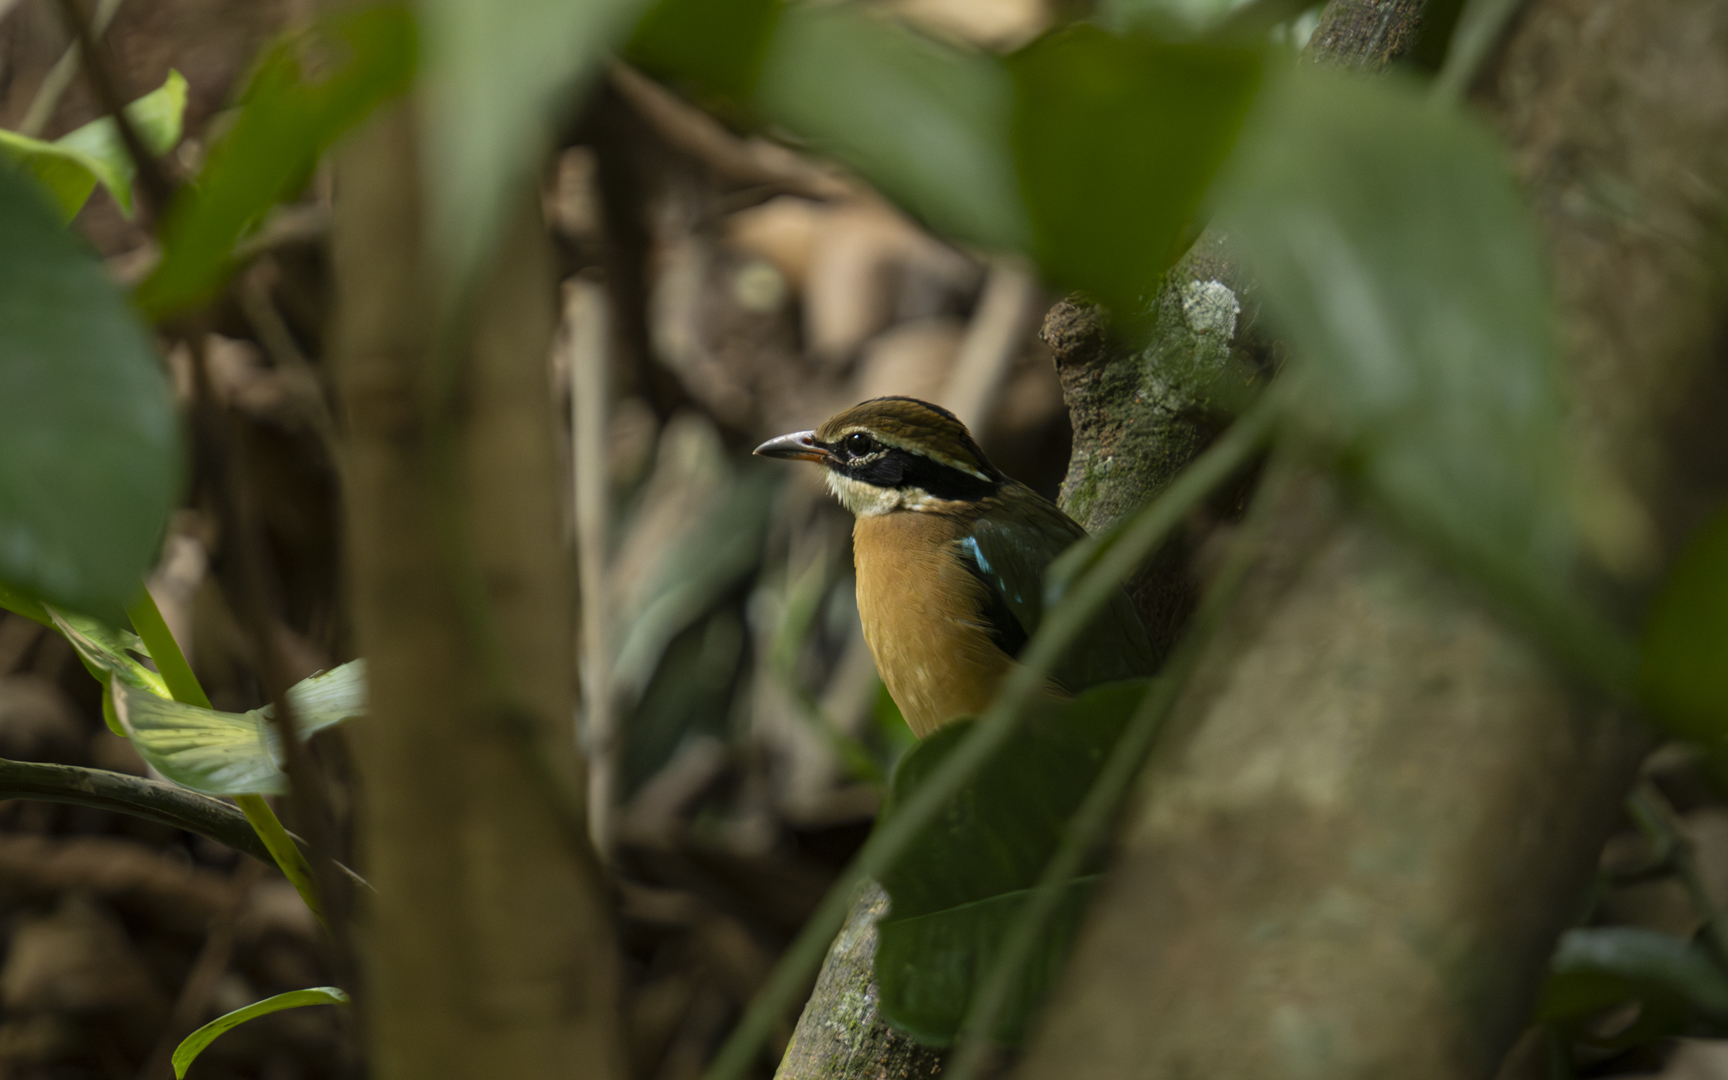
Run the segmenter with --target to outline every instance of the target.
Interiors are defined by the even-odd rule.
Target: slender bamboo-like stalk
[[[580,280],[567,284],[564,310],[570,371],[574,493],[581,611],[580,660],[585,743],[588,760],[588,807],[590,836],[603,857],[610,849],[611,815],[616,794],[617,738],[612,698],[610,596],[607,580],[610,486],[607,464],[609,328],[608,302],[599,283]]]

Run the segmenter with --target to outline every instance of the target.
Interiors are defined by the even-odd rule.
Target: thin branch
[[[1474,83],[1486,62],[1502,39],[1513,18],[1523,6],[1524,0],[1468,0],[1453,32],[1443,65],[1432,85],[1431,94],[1436,101],[1452,102],[1462,98]]]
[[[1036,278],[1022,260],[1003,255],[992,262],[976,312],[970,323],[947,385],[943,389],[940,402],[952,411],[978,439],[983,439],[989,413],[1015,356],[1039,313],[1040,292]]]
[[[97,41],[76,0],[58,0],[62,16],[84,56],[84,71],[101,106],[112,119],[135,168],[136,180],[152,213],[159,214],[166,208],[173,193],[173,185],[125,113],[125,104],[110,71],[97,48]]]
[[[83,51],[76,39],[63,52],[44,79],[32,100],[18,129],[19,133],[37,138],[46,128],[67,89],[78,72]],[[115,16],[123,0],[100,0],[93,19],[92,34],[98,39],[103,35]]]
[[[1266,394],[1206,451],[1194,460],[1159,497],[1133,516],[1050,611],[981,720],[898,812],[882,822],[830,889],[705,1074],[705,1080],[731,1080],[748,1070],[765,1041],[807,988],[864,879],[880,877],[980,767],[1014,734],[1024,711],[1037,696],[1048,671],[1136,569],[1194,507],[1252,458],[1271,436],[1280,397],[1275,390]]]
[[[242,274],[237,285],[236,296],[243,314],[278,371],[291,380],[290,385],[324,451],[329,458],[340,483],[345,486],[348,481],[346,457],[337,425],[324,393],[323,382],[317,371],[300,349],[271,295],[269,275],[275,272],[274,264],[266,256]]]
[[[275,862],[243,814],[229,803],[170,784],[109,771],[65,765],[0,760],[0,800],[19,798],[77,805],[116,812],[192,832],[271,864]]]
[[[580,684],[588,771],[588,830],[595,847],[603,859],[608,858],[613,838],[618,763],[611,671],[612,641],[607,565],[610,489],[607,465],[608,368],[610,358],[608,305],[601,284],[579,279],[566,284],[563,315],[570,376],[570,406],[581,641],[579,655]]]

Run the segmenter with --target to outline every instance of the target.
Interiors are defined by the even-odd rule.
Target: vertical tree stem
[[[417,126],[407,105],[383,113],[346,147],[339,168],[334,257],[340,299],[333,367],[345,426],[348,482],[344,494],[354,619],[373,690],[369,715],[350,729],[364,798],[359,837],[368,876],[379,889],[362,910],[372,1074],[381,1080],[615,1078],[624,1074],[613,937],[580,810],[551,797],[547,771],[556,771],[565,790],[581,791],[583,781],[568,729],[575,710],[569,557],[562,533],[561,472],[546,385],[557,289],[542,225],[525,196],[462,319],[438,319],[440,289],[427,259]]]

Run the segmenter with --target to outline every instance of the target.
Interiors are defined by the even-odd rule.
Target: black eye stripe
[[[874,453],[862,460],[855,459],[830,464],[830,468],[859,481],[883,488],[911,487],[920,489],[937,499],[959,501],[976,501],[994,492],[997,486],[994,481],[982,480],[966,472],[907,451],[872,443]]]

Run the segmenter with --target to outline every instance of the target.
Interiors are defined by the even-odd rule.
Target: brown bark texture
[[[1122,825],[1112,869],[1018,1077],[1462,1078],[1491,1076],[1526,1019],[1554,940],[1570,919],[1649,736],[1571,683],[1475,591],[1343,499],[1330,481],[1308,475],[1278,493],[1269,544],[1182,698]],[[1516,167],[1548,230],[1575,426],[1590,455],[1616,473],[1614,508],[1592,539],[1637,596],[1724,487],[1722,287],[1712,261],[1728,169],[1728,6],[1708,0],[1536,0],[1512,29],[1475,100],[1507,137]]]
[[[360,135],[341,160],[334,257],[343,305],[339,318],[337,382],[347,421],[351,479],[346,495],[352,597],[359,642],[370,663],[371,713],[352,733],[362,786],[364,866],[377,891],[364,914],[363,957],[372,1072],[383,1080],[622,1076],[614,946],[593,858],[571,835],[566,810],[493,700],[447,546],[440,542],[439,491],[429,421],[435,320],[425,262],[413,117],[398,108]],[[504,240],[478,303],[457,389],[455,469],[462,524],[498,631],[514,699],[538,727],[545,753],[569,753],[573,682],[568,557],[560,536],[557,463],[546,364],[554,323],[555,282],[538,214],[523,212]]]

